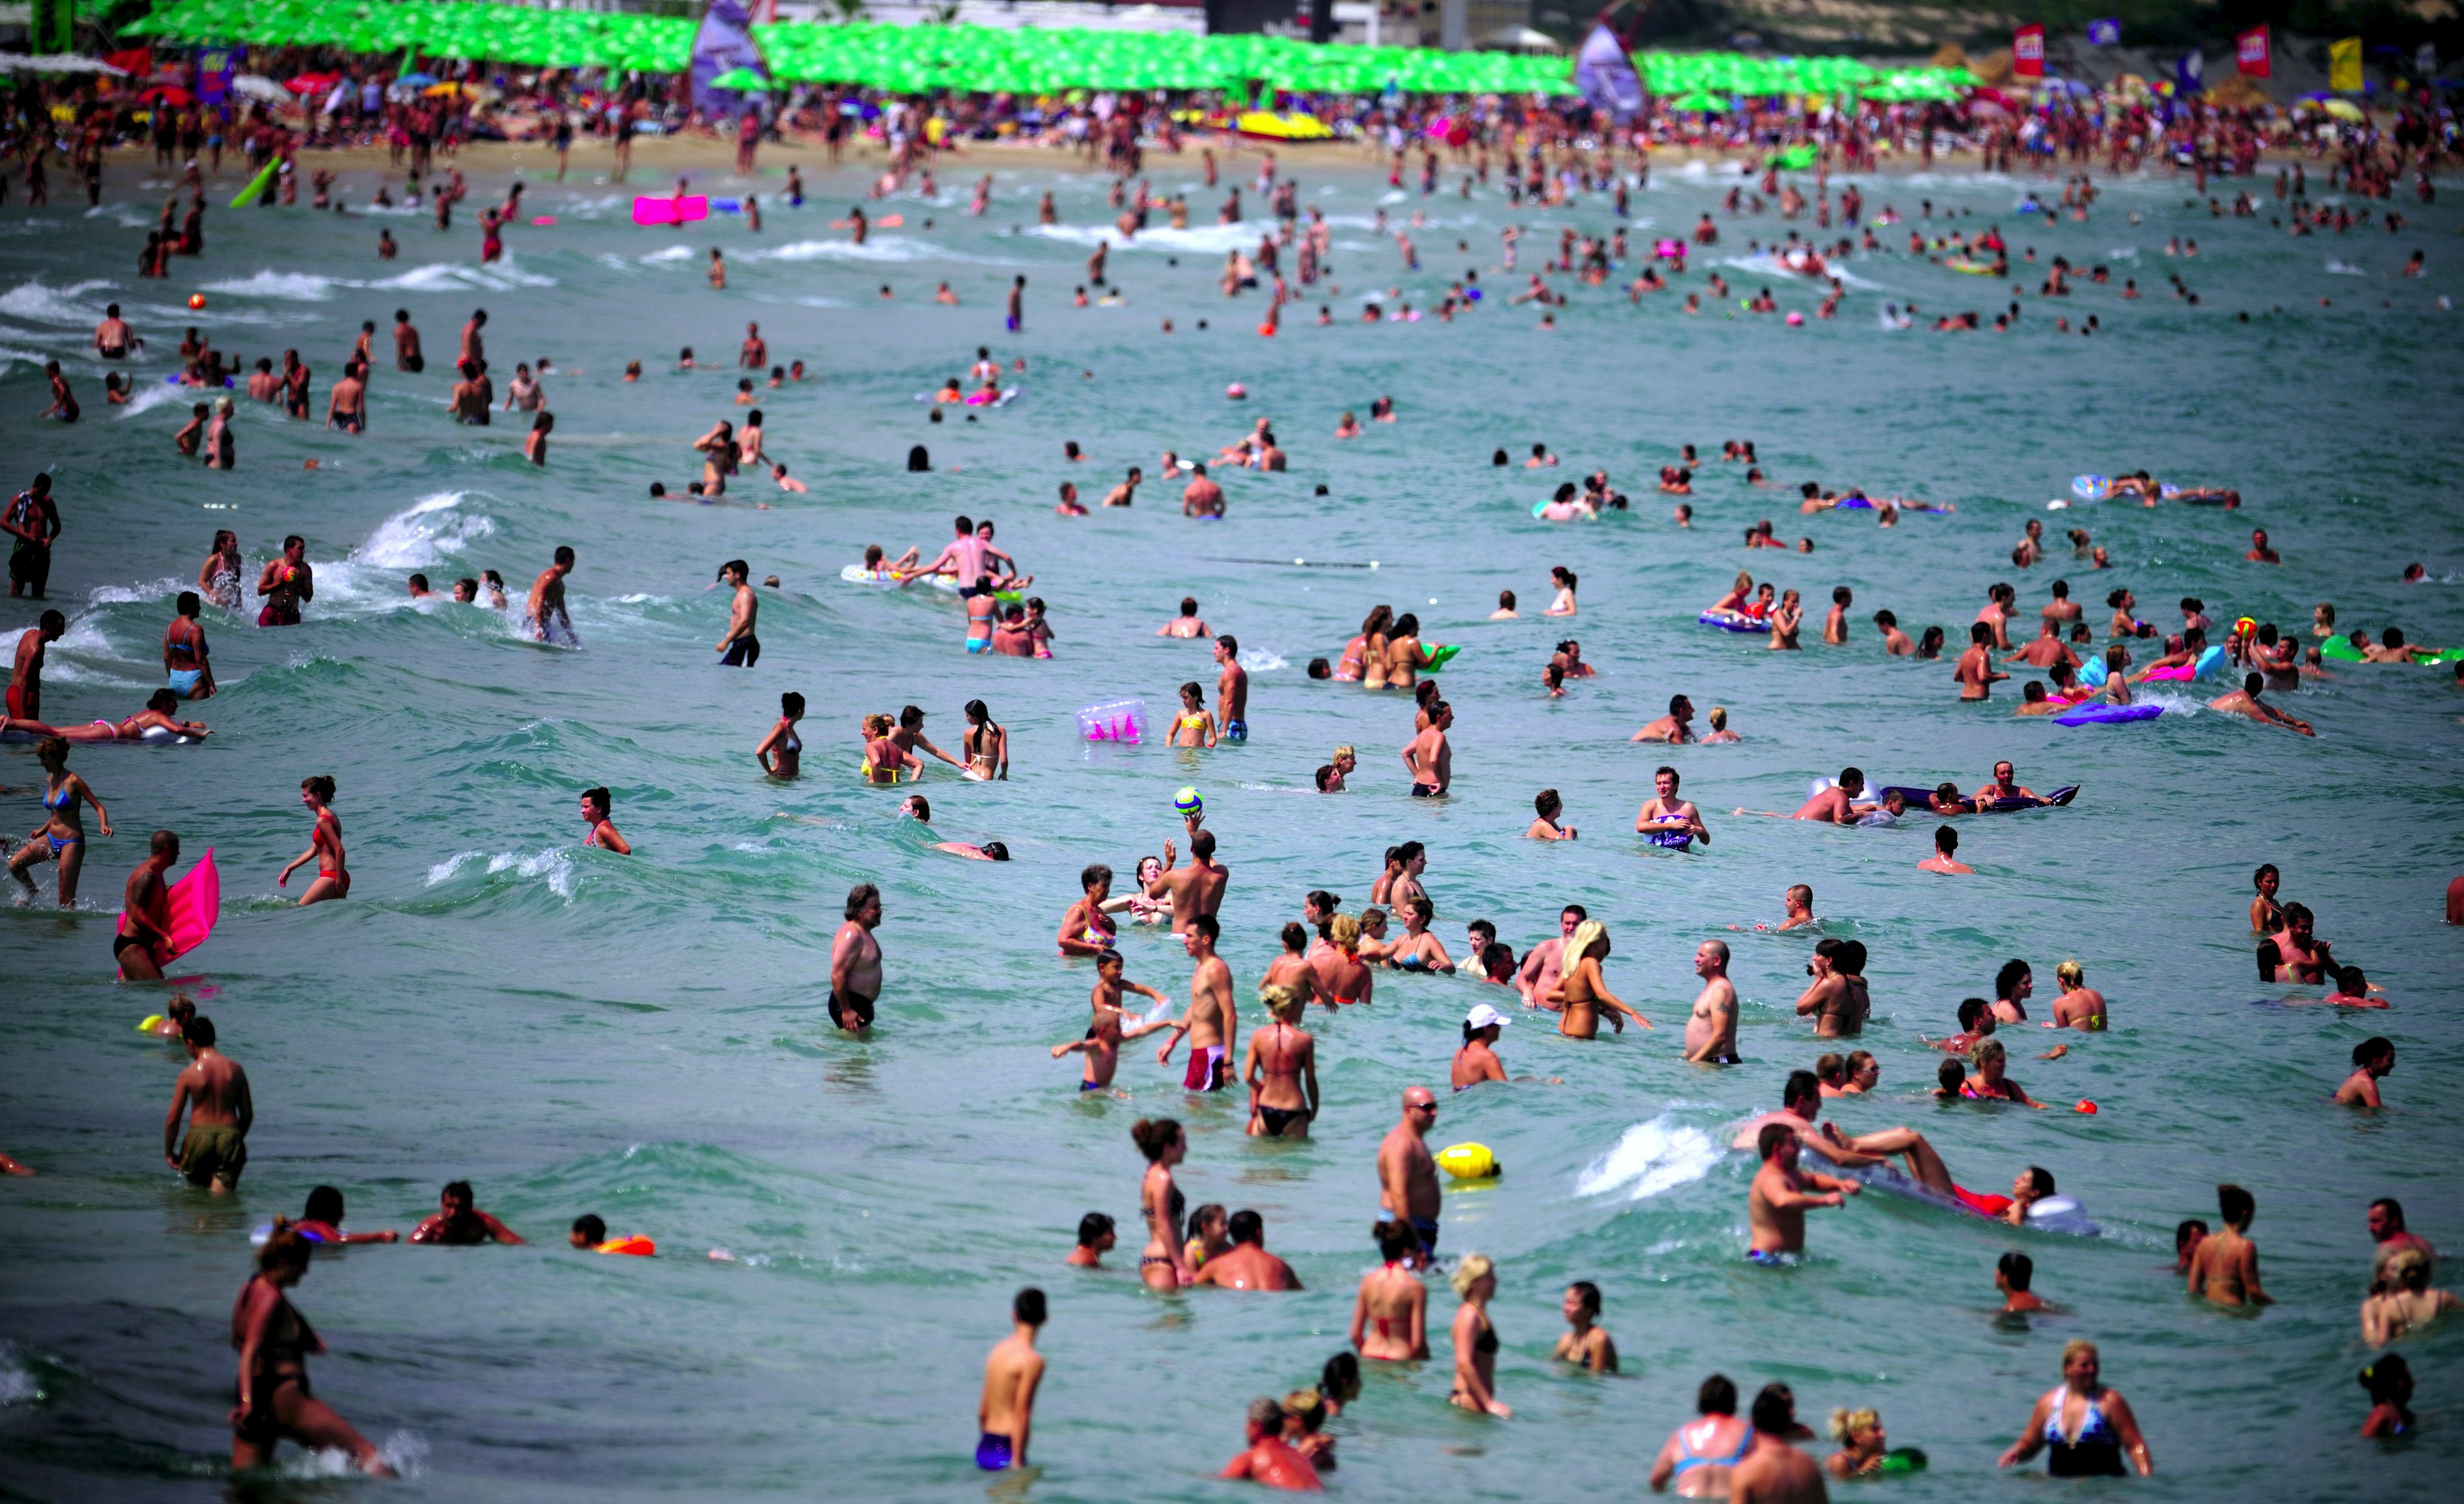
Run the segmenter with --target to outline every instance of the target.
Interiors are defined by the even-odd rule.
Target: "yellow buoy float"
[[[1473,1141],[1447,1146],[1435,1156],[1438,1166],[1458,1180],[1479,1180],[1502,1176],[1502,1166],[1487,1146]]]

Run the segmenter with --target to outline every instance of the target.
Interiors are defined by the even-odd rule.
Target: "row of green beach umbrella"
[[[772,84],[830,83],[908,95],[949,92],[1043,95],[1077,88],[1243,91],[1254,83],[1301,94],[1573,94],[1567,57],[1392,47],[1325,46],[1270,36],[858,24],[784,24],[754,28]],[[174,0],[121,33],[184,42],[323,46],[362,54],[506,62],[530,66],[674,74],[689,68],[696,22],[686,19],[467,3],[415,4],[375,0],[341,5],[304,0]],[[1953,100],[1976,79],[1960,69],[1882,70],[1839,56],[1763,57],[1731,53],[1650,53],[1637,58],[1654,91],[1683,110],[1723,111],[1744,99],[1859,97],[1881,100]]]

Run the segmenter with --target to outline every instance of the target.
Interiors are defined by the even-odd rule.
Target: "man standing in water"
[[[1561,977],[1564,946],[1574,931],[1588,917],[1586,909],[1580,904],[1569,904],[1561,911],[1559,935],[1531,945],[1516,974],[1515,984],[1522,993],[1527,1007],[1552,1007],[1548,1000],[1555,993]]]
[[[285,537],[282,555],[265,565],[256,584],[256,595],[267,599],[256,623],[261,627],[297,625],[300,620],[300,605],[313,600],[315,586],[313,568],[305,559],[304,540],[297,534]]]
[[[1212,919],[1220,907],[1228,880],[1228,867],[1213,862],[1216,842],[1212,832],[1201,829],[1191,836],[1191,863],[1177,870],[1171,866],[1177,854],[1174,842],[1166,840],[1163,856],[1166,869],[1143,887],[1145,897],[1172,899],[1175,932],[1186,932],[1201,917]]]
[[[481,332],[488,319],[485,309],[477,309],[462,329],[456,366],[465,364],[484,367],[484,345]]]
[[[1992,670],[1990,652],[1995,642],[1994,628],[1982,621],[1970,625],[1970,646],[1962,654],[1954,668],[1954,678],[1960,687],[1960,698],[1964,701],[1982,701],[1990,698],[1991,682],[2008,679],[2011,675]]]
[[[1835,1207],[1843,1204],[1844,1197],[1862,1189],[1857,1183],[1798,1169],[1799,1146],[1795,1131],[1782,1122],[1765,1123],[1756,1140],[1761,1164],[1750,1185],[1749,1205],[1751,1238],[1747,1257],[1756,1263],[1775,1262],[1779,1254],[1802,1252],[1804,1243],[1804,1211],[1811,1207]],[[1815,1186],[1818,1193],[1809,1194],[1804,1187]]]
[[[397,310],[394,331],[397,358],[397,369],[416,374],[424,369],[424,359],[419,333],[412,323],[407,310]]]
[[[722,565],[718,575],[719,581],[733,586],[730,627],[716,645],[722,666],[754,668],[760,653],[760,645],[755,632],[759,605],[757,594],[749,585],[749,564],[744,560],[732,560]]]
[[[1451,749],[1444,734],[1454,721],[1451,707],[1443,700],[1435,700],[1428,709],[1429,724],[1402,750],[1401,757],[1412,775],[1411,796],[1417,798],[1442,797],[1448,792],[1451,776]]]
[[[833,939],[828,1009],[834,1025],[851,1033],[870,1028],[882,982],[882,950],[871,933],[883,919],[883,907],[878,888],[869,882],[851,888],[845,908],[845,920]]]
[[[1045,1360],[1035,1348],[1035,1338],[1047,1315],[1045,1296],[1039,1288],[1022,1288],[1013,1302],[1014,1332],[996,1345],[987,1357],[979,1412],[980,1437],[975,1458],[979,1470],[997,1471],[1025,1468],[1035,1395],[1045,1371]]]
[[[1221,667],[1218,684],[1218,708],[1223,722],[1223,740],[1245,743],[1248,733],[1245,718],[1245,706],[1249,684],[1248,673],[1239,662],[1237,641],[1230,633],[1216,638],[1213,655]]]
[[[215,1049],[216,1031],[210,1019],[201,1016],[188,1020],[183,1037],[191,1064],[180,1073],[164,1129],[164,1157],[193,1185],[209,1188],[214,1196],[233,1193],[246,1162],[245,1138],[253,1122],[253,1101],[244,1070]],[[183,1110],[188,1115],[185,1142],[180,1141]]]
[[[1208,477],[1205,464],[1200,463],[1195,466],[1193,477],[1184,489],[1184,515],[1189,517],[1221,519],[1224,515],[1224,495],[1220,485]]]
[[[1421,1247],[1419,1265],[1424,1268],[1434,1259],[1442,1200],[1434,1161],[1423,1138],[1437,1118],[1439,1107],[1431,1090],[1418,1085],[1403,1093],[1401,1119],[1382,1139],[1375,1158],[1382,1213],[1388,1221],[1408,1225],[1418,1236]]]
[[[17,640],[5,702],[7,716],[11,719],[41,720],[41,675],[48,644],[59,638],[65,632],[65,618],[57,609],[47,609],[41,613],[36,627],[21,633]]]
[[[28,594],[38,600],[45,598],[53,543],[61,531],[59,513],[52,495],[53,479],[48,473],[37,473],[27,490],[17,494],[0,513],[0,527],[14,538],[10,560],[11,598]]]
[[[564,604],[564,578],[575,568],[576,555],[570,545],[560,545],[554,552],[552,564],[537,577],[526,603],[525,625],[534,641],[580,647]]]
[[[1683,1058],[1689,1063],[1740,1064],[1735,1034],[1738,1011],[1737,992],[1726,973],[1731,955],[1725,941],[1710,940],[1699,944],[1694,959],[1695,971],[1705,983],[1693,1005],[1686,1028]]]
[[[181,846],[177,834],[165,829],[152,833],[149,855],[129,876],[123,890],[123,909],[117,925],[112,953],[125,981],[161,980],[163,974],[153,956],[155,942],[168,940],[167,890],[163,875],[178,857]]]
[[[1183,1017],[1171,1027],[1171,1035],[1157,1051],[1158,1063],[1168,1064],[1171,1053],[1185,1033],[1189,1038],[1191,1053],[1183,1083],[1187,1091],[1211,1093],[1223,1088],[1228,1062],[1237,1040],[1237,1013],[1232,998],[1233,979],[1228,966],[1214,949],[1221,929],[1212,915],[1198,915],[1181,931],[1181,939],[1195,964],[1190,986],[1190,1004]],[[1209,832],[1200,831],[1198,840],[1211,842]]]

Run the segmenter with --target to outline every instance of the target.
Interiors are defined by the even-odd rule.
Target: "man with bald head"
[[[1439,1106],[1431,1090],[1416,1085],[1403,1093],[1401,1119],[1382,1140],[1376,1155],[1381,1220],[1409,1224],[1420,1241],[1419,1267],[1426,1267],[1435,1257],[1441,1200],[1434,1160],[1423,1139],[1436,1121]]]

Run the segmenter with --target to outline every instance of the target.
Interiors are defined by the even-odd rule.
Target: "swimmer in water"
[[[1937,826],[1934,835],[1935,854],[1917,864],[1920,870],[1947,874],[1973,874],[1973,869],[1956,859],[1956,852],[1959,843],[1959,832],[1949,825]]]
[[[621,855],[631,855],[631,846],[611,823],[612,796],[607,788],[602,786],[584,790],[580,797],[581,816],[588,828],[583,846],[610,851]]]
[[[1179,615],[1158,628],[1155,634],[1159,637],[1191,638],[1211,637],[1213,633],[1198,611],[1198,603],[1194,597],[1184,597],[1179,604]]]
[[[2261,723],[2285,727],[2305,736],[2315,737],[2316,732],[2308,722],[2290,716],[2259,698],[2265,684],[2263,675],[2255,672],[2246,675],[2241,689],[2209,701],[2210,708],[2249,719]]]
[[[272,1234],[256,1255],[256,1271],[243,1287],[231,1312],[231,1341],[239,1354],[234,1405],[229,1414],[233,1472],[267,1469],[285,1436],[313,1452],[330,1449],[347,1452],[360,1470],[372,1476],[395,1476],[380,1450],[309,1389],[305,1360],[327,1349],[286,1294],[305,1275],[316,1245],[286,1219],[276,1219]]]
[[[979,1440],[975,1456],[977,1467],[986,1472],[1026,1468],[1033,1404],[1046,1364],[1034,1344],[1046,1316],[1046,1299],[1040,1288],[1022,1288],[1013,1300],[1013,1333],[995,1345],[985,1360],[983,1384],[979,1406]]]
[[[1266,984],[1260,994],[1273,1021],[1250,1035],[1242,1073],[1250,1090],[1249,1136],[1298,1139],[1309,1138],[1309,1128],[1319,1111],[1320,1097],[1312,1036],[1298,1027],[1307,1004],[1307,996],[1288,984]]]
[[[292,872],[314,859],[318,864],[318,875],[298,900],[298,906],[348,896],[352,879],[345,864],[341,824],[330,805],[336,791],[335,779],[325,775],[317,775],[301,780],[300,802],[312,811],[314,822],[311,847],[286,866],[277,876],[277,887],[285,886]]]
[[[1737,994],[1727,974],[1731,953],[1726,942],[1714,940],[1699,943],[1694,958],[1694,969],[1705,984],[1693,1003],[1686,1027],[1683,1058],[1690,1064],[1741,1064],[1736,1046]]]
[[[1110,1091],[1117,1071],[1122,1043],[1174,1027],[1172,1019],[1142,1021],[1131,1018],[1118,1007],[1097,1007],[1094,1019],[1081,1039],[1051,1047],[1051,1056],[1056,1059],[1076,1051],[1085,1054],[1085,1067],[1079,1090],[1084,1093]],[[1158,997],[1153,990],[1120,981],[1121,961],[1116,953],[1107,952],[1108,961],[1098,961],[1108,982],[1118,986],[1137,986],[1137,990]]]
[[[1601,1012],[1605,1009],[1615,1031],[1621,1033],[1628,1017],[1647,1029],[1654,1027],[1648,1020],[1608,991],[1600,966],[1611,951],[1611,940],[1600,921],[1584,919],[1564,942],[1564,961],[1556,990],[1547,1001],[1562,1012],[1558,1032],[1567,1037],[1595,1039]]]
[[[1749,1212],[1751,1231],[1748,1257],[1757,1263],[1776,1262],[1779,1255],[1802,1252],[1804,1245],[1804,1213],[1808,1208],[1840,1206],[1846,1197],[1861,1191],[1859,1183],[1801,1169],[1797,1163],[1799,1149],[1796,1132],[1787,1125],[1775,1122],[1763,1125],[1755,1143],[1761,1162],[1749,1188]]]
[[[2043,1027],[2096,1032],[2105,1031],[2108,1027],[2106,1002],[2101,993],[2085,985],[2083,968],[2076,960],[2066,959],[2057,966],[2057,979],[2063,989],[2053,1006],[2053,1017]]]
[[[2351,1052],[2353,1071],[2332,1097],[2336,1104],[2375,1109],[2383,1106],[2378,1081],[2395,1068],[2397,1051],[2385,1037],[2374,1036],[2355,1046]]]
[[[1560,1337],[1551,1354],[1553,1360],[1578,1364],[1595,1374],[1618,1372],[1616,1347],[1610,1336],[1596,1324],[1602,1309],[1602,1295],[1596,1284],[1588,1280],[1570,1283],[1561,1301],[1561,1311],[1571,1330]]]
[[[564,582],[576,564],[575,551],[568,545],[559,545],[554,552],[552,564],[538,576],[526,601],[524,624],[533,641],[543,643],[559,643],[579,646],[565,604]]]
[[[1464,1254],[1448,1278],[1462,1301],[1451,1328],[1455,1355],[1454,1381],[1449,1402],[1460,1407],[1503,1419],[1511,1417],[1511,1408],[1496,1399],[1494,1375],[1496,1356],[1500,1344],[1487,1309],[1498,1284],[1493,1262],[1477,1252]]]
[[[1194,680],[1180,686],[1181,712],[1173,722],[1169,744],[1177,747],[1214,747],[1220,740],[1214,714],[1205,708],[1202,687]]]
[[[1730,1473],[1755,1445],[1756,1429],[1736,1415],[1737,1392],[1734,1383],[1724,1375],[1712,1374],[1698,1388],[1698,1418],[1674,1429],[1656,1459],[1648,1478],[1653,1492],[1666,1492],[1673,1483],[1680,1497],[1727,1499],[1730,1495]]]
[[[1655,770],[1655,796],[1639,809],[1636,824],[1637,832],[1644,834],[1651,845],[1676,851],[1684,851],[1693,843],[1709,844],[1709,833],[1698,807],[1692,802],[1679,799],[1680,776],[1674,766],[1662,765]]]
[[[85,852],[85,831],[79,812],[80,804],[93,806],[102,836],[114,833],[105,808],[81,777],[67,768],[69,742],[56,736],[49,736],[37,743],[36,752],[46,779],[43,802],[48,820],[9,861],[9,873],[32,894],[34,886],[26,870],[35,863],[46,859],[57,863],[57,901],[62,910],[75,908]]]
[[[1690,722],[1694,712],[1689,697],[1678,694],[1669,700],[1668,714],[1643,726],[1629,741],[1637,742],[1651,741],[1682,744],[1693,741],[1690,729]]]
[[[2223,1183],[2216,1188],[2223,1226],[2199,1242],[2187,1270],[2188,1293],[2216,1304],[2232,1306],[2273,1304],[2273,1299],[2260,1287],[2255,1246],[2246,1235],[2255,1214],[2255,1198],[2238,1184]]]
[[[2064,1382],[2036,1400],[2017,1440],[1999,1457],[1998,1466],[2006,1468],[2026,1462],[2049,1447],[2049,1472],[2055,1476],[2124,1475],[2124,1456],[2142,1477],[2152,1474],[2152,1459],[2132,1411],[2123,1395],[2099,1383],[2100,1360],[2095,1343],[2077,1338],[2063,1347],[2061,1364]]]
[[[754,749],[755,760],[767,777],[783,783],[800,777],[802,743],[796,728],[805,712],[805,697],[795,692],[784,692],[781,697],[781,718]]]
[[[1527,838],[1551,841],[1575,839],[1578,834],[1574,827],[1558,823],[1562,808],[1562,800],[1557,791],[1552,788],[1542,790],[1534,799],[1535,818],[1525,833]]]

